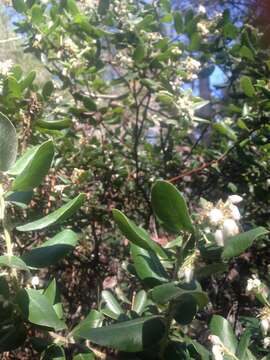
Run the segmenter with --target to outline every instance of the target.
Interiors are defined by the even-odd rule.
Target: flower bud
[[[237,195],[231,195],[228,197],[229,201],[233,204],[237,204],[240,203],[243,199],[241,196]]]
[[[212,348],[213,360],[222,360],[224,359],[223,354],[222,347],[219,345],[213,345]]]
[[[267,335],[268,332],[270,327],[269,320],[265,318],[261,320],[260,324],[263,335]]]
[[[213,345],[217,345],[221,346],[223,345],[219,337],[215,335],[209,335],[208,340],[209,338],[209,340]]]
[[[187,266],[184,270],[184,274],[185,282],[190,283],[192,281],[194,273],[194,267],[192,266]]]
[[[241,216],[241,215],[239,211],[238,207],[232,204],[230,205],[231,215],[234,220],[240,220]]]
[[[228,238],[238,234],[239,233],[239,229],[237,224],[236,224],[235,220],[231,219],[226,219],[223,224],[223,234],[225,238]]]
[[[37,276],[33,276],[31,280],[31,283],[33,287],[35,287],[39,285],[39,277]]]
[[[215,240],[217,244],[217,245],[222,246],[224,246],[224,238],[222,230],[218,229],[219,230],[216,230],[214,234]]]

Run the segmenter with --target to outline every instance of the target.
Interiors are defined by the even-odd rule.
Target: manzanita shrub
[[[104,358],[104,354],[91,344],[108,348],[120,359],[232,359],[236,360],[255,359],[267,359],[263,348],[258,346],[264,337],[263,344],[267,343],[270,319],[270,298],[267,286],[255,277],[248,281],[247,290],[255,294],[263,305],[260,315],[260,323],[254,319],[252,325],[244,324],[241,336],[236,336],[230,322],[219,315],[213,315],[206,333],[209,341],[202,344],[192,335],[192,322],[211,305],[208,295],[202,288],[199,281],[226,270],[230,261],[244,252],[256,239],[268,234],[266,229],[259,227],[243,232],[240,223],[241,216],[237,204],[243,199],[237,195],[230,196],[224,203],[221,199],[216,205],[203,199],[196,213],[190,215],[185,199],[177,189],[167,181],[159,180],[152,186],[151,203],[158,225],[173,235],[164,247],[150,237],[147,231],[137,225],[119,210],[113,209],[113,217],[121,232],[130,241],[130,257],[125,267],[128,276],[135,279],[136,289],[129,300],[124,294],[116,295],[107,289],[103,291],[98,309],[92,309],[84,320],[71,329],[66,323],[63,308],[55,279],[51,280],[43,289],[39,284],[38,271],[53,265],[76,246],[78,235],[69,229],[63,229],[40,246],[31,249],[19,256],[12,238],[14,227],[20,232],[41,230],[53,225],[62,223],[82,205],[85,197],[82,193],[50,214],[26,224],[14,224],[10,222],[9,209],[13,206],[26,206],[35,188],[40,185],[54,158],[54,146],[51,140],[30,148],[15,162],[17,153],[17,141],[16,130],[7,117],[0,115],[0,159],[1,181],[0,208],[1,232],[6,251],[0,256],[1,273],[0,280],[0,352],[9,351],[22,345],[27,339],[40,354],[42,359],[85,359]]]

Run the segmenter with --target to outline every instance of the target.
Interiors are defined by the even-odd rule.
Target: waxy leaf
[[[125,321],[104,327],[93,329],[89,328],[79,333],[81,337],[101,346],[105,346],[111,348],[121,351],[128,352],[140,352],[160,342],[165,334],[165,324],[163,319],[158,316],[152,316],[150,317],[146,317],[135,319],[136,320]]]
[[[137,246],[132,244],[131,247],[131,255],[137,275],[146,285],[150,286],[154,286],[168,281],[168,276],[161,263],[159,259],[154,252],[143,249]]]
[[[150,292],[150,296],[155,303],[160,304],[165,304],[170,301],[179,302],[183,296],[189,295],[193,297],[196,301],[199,308],[201,309],[208,304],[208,297],[206,293],[202,291],[200,285],[197,283],[178,285],[172,282],[170,283],[164,284],[154,287]]]
[[[83,332],[87,331],[88,329],[95,328],[102,326],[102,323],[104,318],[103,314],[99,311],[92,309],[85,319],[80,322],[72,331],[69,336],[72,337],[77,340],[81,338],[80,333]]]
[[[140,290],[136,295],[134,299],[133,306],[132,305],[132,310],[136,312],[138,315],[142,315],[143,312],[147,304],[147,295],[146,291],[142,290]]]
[[[174,23],[175,29],[177,33],[177,34],[181,34],[182,33],[184,28],[184,24],[182,16],[180,12],[178,11],[174,13]]]
[[[35,268],[40,268],[49,266],[54,265],[68,253],[73,250],[77,243],[78,239],[78,235],[71,230],[67,229],[61,232],[52,238],[44,242],[41,246],[34,248],[23,254],[22,258],[25,263],[29,266]]]
[[[252,83],[251,78],[247,76],[242,76],[240,80],[240,85],[245,95],[249,97],[253,97],[255,94],[255,90]]]
[[[13,125],[5,115],[0,112],[0,171],[6,171],[12,166],[16,159],[17,153],[17,145],[18,147],[16,132],[15,128]]]
[[[66,359],[65,352],[63,348],[55,344],[53,344],[46,349],[42,355],[41,360],[64,360]]]
[[[51,121],[42,120],[38,120],[36,123],[39,127],[51,130],[62,130],[68,128],[72,125],[72,121],[69,119],[68,118],[64,119]]]
[[[0,256],[0,267],[2,266],[11,268],[19,270],[29,271],[28,267],[24,261],[18,257],[14,256],[2,255],[4,256]]]
[[[166,254],[159,244],[153,241],[148,234],[144,229],[137,226],[120,211],[121,210],[113,209],[113,215],[114,219],[122,233],[129,241],[137,246],[149,251],[152,251],[162,257],[166,258],[167,256]]]
[[[22,289],[18,292],[15,300],[19,307],[21,312],[25,319],[32,323],[36,325],[52,328],[57,331],[66,328],[64,322],[59,319],[52,305],[49,301],[46,296],[41,293],[37,290],[33,289]]]
[[[237,347],[237,340],[234,333],[233,329],[229,322],[226,319],[219,315],[214,315],[211,320],[210,325],[210,330],[212,335],[214,335],[218,336],[224,345],[234,354],[235,354]]]
[[[49,141],[45,142],[35,149],[34,153],[31,158],[27,153],[26,163],[21,173],[17,175],[17,176],[12,185],[12,191],[27,191],[31,190],[36,187],[39,186],[45,176],[48,172],[50,168],[54,155],[54,147],[53,143],[50,139]],[[21,167],[23,166],[21,162]]]
[[[104,290],[101,295],[103,300],[106,304],[109,310],[110,310],[114,313],[119,316],[120,315],[123,313],[123,309],[121,307],[119,303],[113,294],[108,290]]]
[[[155,183],[152,189],[151,197],[151,201],[154,212],[157,217],[161,222],[164,227],[173,232],[178,233],[183,230],[193,233],[194,229],[189,215],[187,206],[185,201],[183,197],[179,191],[173,185],[166,181],[162,181],[160,180]]]
[[[188,294],[184,294],[175,305],[173,309],[173,317],[177,323],[178,322],[181,325],[186,325],[190,323],[194,318],[197,312],[197,303],[195,299],[195,298]]]
[[[231,237],[225,245],[222,253],[222,257],[224,260],[228,260],[243,253],[247,248],[249,248],[258,237],[261,236],[268,234],[268,230],[262,227],[258,227],[256,228],[243,233],[241,233],[235,236]]]
[[[82,205],[85,199],[85,194],[79,194],[77,197],[72,200],[69,201],[69,202],[53,212],[42,218],[24,225],[17,227],[17,230],[22,231],[28,231],[39,230],[47,227],[52,225],[61,223],[74,214]]]

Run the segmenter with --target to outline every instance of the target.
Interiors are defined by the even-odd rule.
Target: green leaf
[[[238,345],[236,354],[239,360],[246,360],[246,352],[248,348],[250,341],[252,333],[251,333],[250,329],[246,329],[248,330],[245,330],[243,334],[242,334]]]
[[[206,293],[202,291],[200,285],[196,283],[178,285],[172,282],[171,283],[163,284],[155,287],[151,290],[149,294],[153,301],[158,304],[165,304],[171,301],[177,302],[181,301],[181,297],[188,295],[192,296],[196,301],[200,309],[204,308],[208,303],[208,297]]]
[[[63,319],[64,316],[62,303],[60,301],[60,296],[55,279],[54,279],[50,281],[50,282],[46,289],[45,289],[43,294],[44,294],[49,301],[52,306],[53,304],[53,307],[59,319]]]
[[[55,264],[67,254],[74,249],[77,243],[78,239],[78,235],[71,230],[67,229],[61,232],[52,238],[46,241],[40,246],[32,249],[22,255],[23,261],[29,266],[35,268],[41,268],[50,266]]]
[[[17,154],[17,145],[18,147],[16,132],[15,128],[13,125],[5,115],[0,112],[0,171],[6,171],[12,166],[15,161]]]
[[[67,118],[66,119],[56,120],[50,121],[52,120],[45,121],[47,120],[40,120],[36,121],[36,125],[40,127],[45,129],[56,130],[62,130],[68,128],[72,125],[72,120],[71,120]]]
[[[95,329],[86,329],[80,333],[81,337],[101,346],[105,346],[111,348],[121,351],[128,352],[139,352],[153,346],[161,341],[165,333],[165,327],[164,320],[158,316],[150,316],[128,321],[125,321],[104,327]]]
[[[245,45],[243,45],[240,49],[239,53],[242,58],[245,58],[249,60],[254,61],[254,58],[253,53],[250,48],[249,48]]]
[[[136,295],[134,299],[133,306],[132,305],[132,310],[136,312],[138,315],[142,315],[143,312],[147,304],[147,294],[145,290],[140,290]]]
[[[45,142],[36,148],[32,156],[28,153],[24,156],[25,161],[24,166],[22,162],[19,163],[21,168],[23,168],[22,173],[18,174],[12,185],[12,191],[28,191],[40,185],[43,179],[47,174],[50,168],[54,155],[54,147],[53,142],[50,140]]]
[[[152,250],[148,251],[137,246],[133,244],[131,246],[131,255],[137,275],[146,285],[150,286],[154,286],[158,284],[163,283],[168,281],[168,276],[156,254]]]
[[[152,189],[151,196],[151,201],[154,212],[157,217],[161,222],[164,227],[173,232],[179,233],[182,230],[189,231],[187,232],[194,233],[194,229],[189,215],[187,206],[185,201],[183,197],[179,191],[171,184],[169,182],[160,180],[155,183]]]
[[[138,63],[142,62],[145,56],[145,46],[141,43],[140,45],[139,43],[135,49],[133,56],[134,61],[137,63]]]
[[[20,90],[22,91],[27,88],[29,88],[32,84],[36,77],[36,73],[35,71],[31,71],[22,81],[21,80],[19,84],[20,86]]]
[[[35,4],[31,9],[31,20],[32,24],[37,25],[38,25],[43,22],[44,18],[43,14],[43,10],[40,5]]]
[[[45,100],[48,100],[49,98],[52,94],[54,90],[54,85],[52,81],[50,80],[46,82],[43,87],[42,91],[42,95]]]
[[[210,330],[212,335],[214,335],[218,336],[224,345],[234,354],[235,354],[237,347],[237,340],[235,336],[234,332],[230,324],[226,319],[219,315],[214,315],[211,320],[210,325]]]
[[[24,2],[24,0],[12,0],[12,4],[14,8],[17,12],[22,13],[26,10],[26,6]]]
[[[197,304],[196,300],[193,296],[188,294],[184,294],[173,308],[173,317],[177,323],[178,322],[181,325],[186,325],[190,324],[192,320],[193,320],[197,312]]]
[[[181,34],[183,32],[184,26],[183,19],[181,13],[177,11],[177,12],[174,13],[174,23],[175,29],[177,34]]]
[[[251,230],[243,233],[241,233],[235,236],[231,237],[225,245],[222,253],[222,257],[224,260],[228,260],[243,253],[247,248],[249,248],[258,237],[268,234],[268,230],[262,227],[258,227],[256,228]]]
[[[29,271],[28,267],[24,261],[18,257],[14,256],[2,255],[4,256],[0,256],[0,267],[2,266],[11,268],[19,270]]]
[[[247,76],[242,76],[240,79],[240,84],[241,88],[246,96],[251,97],[255,96],[255,90],[252,83],[251,78]]]
[[[109,310],[119,316],[120,315],[123,313],[123,309],[121,307],[119,303],[115,297],[110,291],[106,290],[104,290],[101,295],[103,300],[106,304]]]
[[[57,331],[66,328],[64,322],[59,319],[52,305],[49,301],[46,296],[41,293],[37,290],[31,289],[21,289],[17,294],[15,300],[19,307],[21,312],[25,319],[32,323],[36,325],[52,328]]]
[[[33,191],[30,191],[26,192],[10,192],[6,193],[5,197],[5,201],[12,203],[24,209],[27,208],[28,205],[32,199],[33,195]]]
[[[221,134],[224,135],[230,139],[230,140],[235,141],[237,140],[237,137],[235,133],[228,125],[223,122],[221,122],[213,124],[213,128]]]
[[[122,233],[130,242],[146,250],[155,252],[162,257],[166,258],[167,256],[163,249],[161,248],[159,244],[153,241],[145,230],[141,228],[136,225],[129,219],[119,210],[113,208],[113,215],[114,219]]]
[[[228,269],[228,265],[223,263],[214,263],[207,265],[195,269],[195,276],[198,280],[206,278],[208,278],[212,275],[214,275],[220,272],[226,272]]]
[[[14,324],[12,323],[4,325],[1,324],[0,329],[0,353],[13,350],[17,348],[23,344],[26,338],[27,334],[26,328],[25,327],[23,323],[17,320]]]
[[[224,35],[229,38],[234,39],[236,38],[238,34],[238,30],[236,26],[229,22],[227,22],[223,29]]]
[[[77,342],[81,337],[81,332],[83,333],[89,329],[94,328],[101,327],[104,318],[103,314],[99,311],[92,309],[86,318],[79,323],[72,331],[69,336],[69,337],[74,338]]]
[[[61,223],[71,216],[81,207],[84,202],[85,198],[85,194],[79,194],[77,197],[72,200],[69,201],[69,202],[53,212],[42,218],[27,224],[17,227],[17,230],[22,231],[28,231],[39,230],[47,227],[52,225]]]

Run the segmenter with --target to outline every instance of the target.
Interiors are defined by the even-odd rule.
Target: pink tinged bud
[[[267,335],[268,332],[270,327],[269,320],[267,319],[262,319],[260,323],[261,328],[263,335]]]
[[[209,335],[208,337],[209,341],[213,344],[211,345],[215,345],[222,346],[223,345],[219,337],[215,335]]]
[[[232,204],[231,203],[230,207],[232,218],[235,220],[240,220],[241,216],[241,215],[239,211],[238,207]]]
[[[215,240],[217,244],[217,245],[222,246],[224,246],[224,240],[223,231],[219,229],[220,230],[216,230],[214,234]]]
[[[219,224],[217,223],[223,219],[223,214],[221,210],[215,208],[213,209],[209,212],[209,217],[210,223],[214,225]]]
[[[237,204],[241,202],[243,199],[241,196],[237,195],[232,195],[228,197],[229,201],[233,204]]]
[[[212,348],[213,360],[222,360],[224,359],[222,349],[223,348],[219,345],[213,345]]]
[[[194,267],[186,267],[184,270],[184,272],[185,282],[190,283],[192,281],[194,273]]]
[[[225,238],[228,238],[238,234],[239,233],[239,229],[237,224],[236,224],[235,220],[231,219],[226,219],[223,224],[223,234]]]

